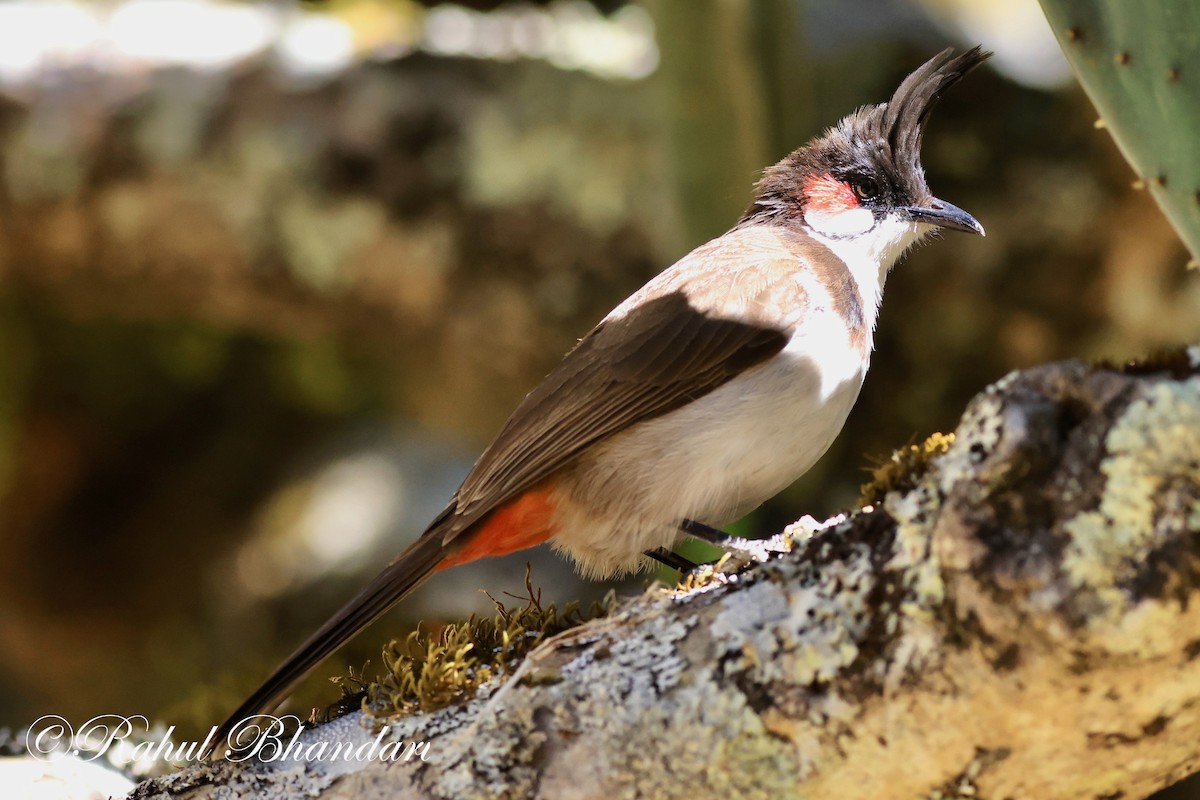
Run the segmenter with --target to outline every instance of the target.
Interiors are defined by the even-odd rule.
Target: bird
[[[867,373],[885,278],[907,251],[937,230],[985,234],[971,214],[930,194],[919,155],[929,112],[943,92],[992,55],[977,46],[958,55],[948,47],[907,76],[886,103],[862,107],[761,173],[748,209],[728,232],[696,248],[640,288],[603,318],[520,403],[442,511],[416,540],[291,654],[217,729],[215,740],[221,748],[243,720],[272,711],[313,668],[433,574],[453,566],[550,542],[587,577],[610,576],[642,569],[648,554],[674,564],[670,547],[684,534],[723,542],[719,527],[740,518],[802,476],[828,448],[842,428]]]

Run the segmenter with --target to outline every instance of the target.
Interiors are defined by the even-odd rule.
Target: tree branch
[[[308,763],[198,766],[138,788],[135,797],[215,797],[226,788],[262,796],[378,797],[473,798],[691,798],[1144,797],[1197,769],[1200,749],[1200,348],[1126,372],[1069,362],[1012,374],[971,401],[950,448],[910,488],[827,526],[798,524],[776,543],[791,551],[688,591],[652,590],[605,618],[569,631],[543,645],[503,684],[488,686],[468,705],[400,720],[391,730],[401,740],[430,742],[428,762]],[[305,741],[372,738],[355,714],[308,732]]]

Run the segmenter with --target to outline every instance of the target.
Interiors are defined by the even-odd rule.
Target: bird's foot
[[[692,561],[666,548],[661,548],[645,551],[644,555],[670,568],[679,570],[684,573],[697,569],[699,565]]]
[[[748,563],[768,561],[772,552],[778,552],[779,548],[773,545],[773,539],[759,540],[735,536],[695,521],[685,519],[680,525],[680,530],[685,534],[713,545],[723,550],[736,560]]]
[[[684,520],[680,525],[680,531],[687,535],[712,545],[724,551],[725,557],[708,565],[715,567],[719,564],[724,568],[732,567],[734,572],[750,564],[770,560],[771,554],[786,551],[777,541],[780,537],[761,540],[738,537],[693,520]],[[644,555],[666,566],[684,573],[692,572],[702,566],[669,549],[661,548],[645,551]]]

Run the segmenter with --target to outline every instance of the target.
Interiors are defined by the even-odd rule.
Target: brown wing
[[[806,308],[805,291],[795,279],[796,261],[809,257],[786,246],[776,231],[736,231],[691,253],[692,265],[701,267],[707,279],[691,283],[690,303],[678,289],[696,273],[684,262],[665,272],[624,303],[621,310],[596,327],[516,409],[491,447],[484,453],[448,507],[414,543],[291,655],[221,727],[220,744],[244,717],[273,708],[312,667],[422,582],[454,548],[453,539],[499,506],[543,480],[591,446],[631,426],[689,403],[780,351]],[[725,318],[727,305],[737,309],[742,321]]]
[[[778,330],[710,316],[692,308],[678,291],[649,300],[623,317],[607,320],[596,327],[518,407],[492,446],[483,454],[450,505],[421,537],[304,643],[219,728],[216,754],[224,751],[226,738],[248,717],[274,708],[316,664],[421,583],[444,559],[449,543],[461,532],[512,497],[534,485],[592,445],[637,422],[667,412],[701,396],[782,349],[788,337]]]
[[[780,351],[789,339],[783,330],[717,317],[693,308],[681,292],[672,292],[644,302],[621,318],[607,319],[590,332],[516,409],[492,445],[485,451],[447,509],[434,524],[447,542],[510,498],[537,484],[593,445],[641,421],[664,414],[702,396]]]

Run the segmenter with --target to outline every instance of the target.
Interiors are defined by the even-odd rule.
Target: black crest
[[[808,176],[829,174],[851,182],[867,178],[880,189],[879,205],[885,206],[928,200],[928,193],[920,160],[921,143],[925,124],[933,107],[943,92],[992,55],[977,46],[957,56],[948,47],[906,77],[886,103],[859,108],[821,136],[802,147],[765,171],[757,186],[756,199],[741,222],[767,219],[795,211],[803,204],[803,181]]]
[[[941,94],[992,55],[977,46],[956,57],[951,57],[954,49],[948,48],[936,55],[908,76],[901,84],[887,103],[865,110],[864,118],[855,125],[862,133],[878,142],[885,141],[893,164],[900,170],[920,171],[920,149],[925,122]]]

